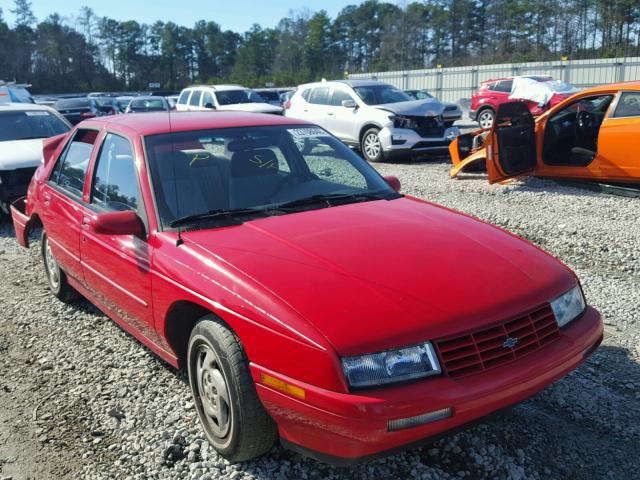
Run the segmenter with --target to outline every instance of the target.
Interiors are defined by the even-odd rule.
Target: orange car
[[[453,178],[464,170],[486,161],[489,183],[521,175],[631,183],[640,183],[640,80],[600,86],[584,90],[568,98],[534,120],[525,102],[511,102],[502,104],[499,108],[494,126],[489,130],[480,130],[459,136],[449,147],[453,165],[449,175]]]

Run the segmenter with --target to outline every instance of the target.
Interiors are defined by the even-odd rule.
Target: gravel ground
[[[606,196],[537,179],[528,179],[501,186],[488,186],[484,175],[463,175],[463,180],[448,180],[446,163],[384,164],[378,167],[383,174],[396,174],[403,183],[403,191],[470,213],[519,234],[556,255],[579,273],[589,300],[605,316],[606,330],[603,346],[583,367],[508,413],[426,447],[348,469],[334,469],[279,448],[255,462],[232,466],[215,454],[204,439],[184,376],[167,366],[85,301],[69,306],[56,301],[47,290],[36,241],[29,251],[17,247],[10,224],[0,225],[0,275],[4,289],[0,303],[0,480],[114,479],[265,479],[481,478],[516,479],[531,478],[610,479],[638,478],[640,435],[640,289],[638,199]]]

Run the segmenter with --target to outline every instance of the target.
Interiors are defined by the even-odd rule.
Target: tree
[[[31,6],[31,2],[27,0],[14,0],[15,7],[11,12],[15,15],[16,19],[16,26],[31,27],[36,23],[36,19],[33,13]]]

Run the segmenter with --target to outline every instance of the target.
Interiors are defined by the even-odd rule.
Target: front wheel
[[[379,136],[379,128],[369,128],[363,135],[361,141],[361,151],[366,160],[373,162],[379,162],[383,159],[382,145]]]
[[[277,438],[277,427],[264,408],[259,399],[249,371],[247,359],[239,340],[234,333],[213,315],[207,315],[198,321],[191,334],[188,349],[188,375],[196,409],[208,440],[218,453],[231,462],[240,462],[255,458],[269,451],[273,446]]]
[[[51,249],[47,234],[43,230],[41,240],[41,252],[46,275],[48,283],[50,289],[57,298],[66,303],[77,299],[78,294],[68,283],[67,277],[60,267]]]

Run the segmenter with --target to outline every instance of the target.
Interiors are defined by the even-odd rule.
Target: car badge
[[[518,342],[518,338],[514,337],[509,337],[502,343],[503,348],[507,349],[511,349],[515,347]]]

